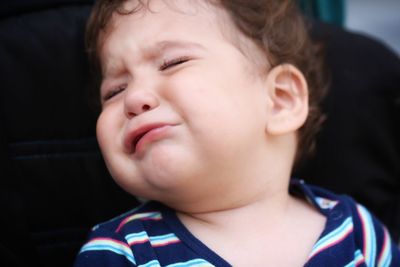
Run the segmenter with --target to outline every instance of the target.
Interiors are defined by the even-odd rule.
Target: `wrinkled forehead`
[[[134,16],[139,20],[148,13],[156,14],[161,12],[166,9],[171,13],[171,16],[183,18],[189,20],[196,16],[204,16],[208,21],[211,27],[219,29],[221,36],[236,46],[245,56],[264,68],[269,68],[269,64],[265,53],[251,40],[240,31],[236,26],[230,14],[221,5],[219,0],[129,0],[122,2],[120,6],[114,11],[108,23],[99,37],[99,46],[100,54],[102,54],[104,45],[112,33],[118,28],[118,24],[127,16]]]
[[[121,3],[120,7],[125,10],[133,10],[137,11],[144,10],[156,12],[160,10],[158,9],[167,7],[180,12],[188,13],[194,12],[200,7],[209,7],[210,5],[217,6],[219,2],[218,0],[126,0]]]
[[[219,4],[219,0],[128,0],[124,1],[121,1],[120,5],[115,6],[112,14],[102,31],[102,38],[106,38],[118,25],[118,21],[125,16],[135,16],[139,18],[146,15],[148,12],[155,14],[159,13],[165,9],[167,9],[181,15],[195,16],[204,12],[208,13],[219,22],[224,24],[226,26],[233,26],[227,13]]]
[[[133,39],[137,36],[149,35],[151,39],[158,38],[185,37],[192,32],[201,31],[207,25],[206,32],[216,34],[224,38],[229,29],[232,32],[234,27],[226,11],[209,0],[129,0],[121,2],[120,6],[115,6],[113,11],[98,37],[98,46],[101,58],[105,49],[124,39]]]

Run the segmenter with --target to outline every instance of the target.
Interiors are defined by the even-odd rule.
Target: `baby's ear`
[[[284,65],[279,65],[270,70],[267,77],[267,86],[270,103],[268,110],[268,120],[266,126],[267,133],[274,135],[286,134],[298,130],[304,123],[308,114],[308,88],[307,83],[302,73],[295,67],[289,64],[282,64]]]

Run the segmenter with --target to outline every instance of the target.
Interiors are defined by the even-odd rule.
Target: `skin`
[[[174,8],[162,1],[151,1],[150,11],[145,8],[138,13],[126,16],[114,15],[110,29],[105,36],[101,55],[104,77],[101,87],[102,110],[97,123],[97,137],[107,165],[115,181],[123,188],[134,195],[160,201],[176,210],[181,220],[191,232],[212,249],[236,266],[247,266],[265,261],[276,262],[280,266],[300,266],[305,262],[313,244],[323,229],[324,218],[303,201],[290,196],[287,189],[296,148],[296,131],[305,121],[308,111],[307,85],[302,74],[294,66],[286,65],[270,69],[268,62],[259,65],[253,58],[267,58],[239,33],[223,10],[199,1],[174,2]],[[152,131],[140,141],[133,152],[126,143],[136,130],[151,125]],[[288,251],[297,251],[291,259],[285,259]],[[238,241],[250,250],[238,249]],[[251,255],[246,255],[246,251],[257,251]],[[271,247],[270,253],[264,251],[266,247]],[[243,51],[242,47],[255,49]],[[251,220],[253,226],[249,229],[248,224]],[[127,6],[132,5],[134,1],[128,1]]]

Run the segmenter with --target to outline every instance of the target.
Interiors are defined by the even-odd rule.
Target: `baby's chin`
[[[122,174],[113,176],[116,183],[123,189],[140,200],[142,202],[153,200],[164,203],[179,203],[182,201],[190,201],[191,195],[184,193],[194,191],[193,188],[199,188],[199,179],[195,178],[191,175],[185,175],[181,172],[168,170],[168,172],[159,169],[156,171],[153,170],[150,174],[148,172],[146,175],[140,174],[133,175],[129,173]],[[168,174],[169,173],[174,173],[174,175]]]

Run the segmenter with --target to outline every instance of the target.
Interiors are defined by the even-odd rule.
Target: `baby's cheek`
[[[99,144],[101,150],[104,151],[107,143],[107,133],[106,129],[108,124],[107,121],[107,117],[103,114],[105,113],[101,113],[97,121],[96,128],[96,132],[97,140]]]
[[[118,144],[119,140],[121,134],[122,126],[124,119],[123,115],[119,110],[118,106],[114,105],[111,105],[103,109],[98,118],[96,126],[96,133],[99,144],[102,151],[107,149],[108,146],[113,146]]]

